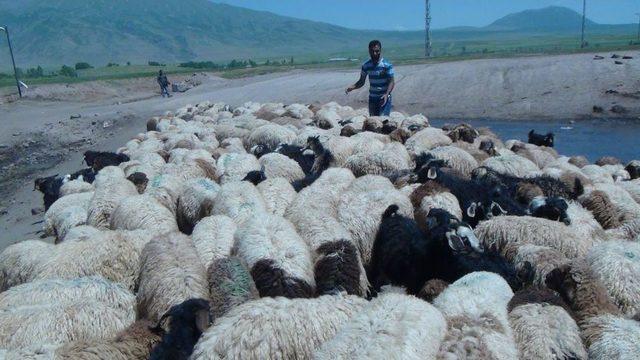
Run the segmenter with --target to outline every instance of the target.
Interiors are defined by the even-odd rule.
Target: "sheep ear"
[[[211,321],[210,314],[208,310],[204,309],[197,311],[195,315],[195,324],[198,330],[202,333],[203,333],[209,328]]]
[[[434,167],[429,167],[427,177],[432,180],[437,178],[437,172],[435,168]]]
[[[476,214],[476,210],[477,206],[476,203],[472,203],[467,209],[467,215],[471,218],[475,218]]]
[[[491,206],[491,211],[494,216],[506,215],[508,213],[497,203],[493,202]]]
[[[428,217],[426,220],[426,224],[429,231],[430,229],[430,231],[438,225],[438,223],[436,219],[432,217]]]
[[[462,238],[453,233],[447,233],[446,235],[448,242],[449,247],[455,252],[461,252],[465,251],[466,248],[464,242]]]

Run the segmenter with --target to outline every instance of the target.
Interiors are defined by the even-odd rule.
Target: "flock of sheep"
[[[613,158],[602,158],[592,165],[583,157],[560,157],[553,148],[553,137],[529,133],[532,144],[513,140],[503,142],[488,129],[475,129],[465,124],[434,129],[423,115],[408,116],[395,112],[385,119],[333,103],[317,106],[248,103],[234,109],[224,104],[205,102],[150,119],[146,130],[114,153],[87,152],[85,159],[91,168],[66,177],[38,179],[35,186],[45,193],[44,234],[55,237],[55,245],[38,239],[19,242],[0,253],[0,359],[431,359],[640,359],[640,161],[623,164]]]

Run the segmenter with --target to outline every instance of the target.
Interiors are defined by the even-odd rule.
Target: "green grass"
[[[581,50],[578,45],[579,40],[576,36],[556,35],[534,35],[501,33],[489,36],[482,34],[475,38],[457,39],[441,39],[434,42],[433,51],[434,57],[428,60],[423,57],[424,50],[422,44],[402,46],[385,45],[384,56],[397,65],[430,63],[485,58],[498,58],[555,54],[564,54],[584,52],[598,52],[636,50],[640,49],[640,44],[629,45],[629,41],[636,39],[631,35],[613,35],[609,34],[593,35],[589,37],[589,47]],[[114,67],[100,67],[78,71],[78,76],[74,78],[59,76],[20,79],[29,85],[61,83],[73,83],[98,80],[115,80],[155,76],[160,68],[168,74],[178,74],[198,72],[217,72],[221,77],[232,79],[300,69],[349,69],[356,68],[368,55],[359,49],[320,55],[311,54],[294,57],[295,65],[260,66],[252,68],[213,71],[204,69],[183,68],[173,63],[162,67],[143,65],[122,65]],[[359,62],[329,62],[325,60],[332,57],[358,58]],[[0,78],[0,87],[16,86],[13,77]],[[268,59],[254,59],[260,64]],[[45,69],[45,72],[50,72],[58,69]],[[8,70],[3,73],[9,74]]]

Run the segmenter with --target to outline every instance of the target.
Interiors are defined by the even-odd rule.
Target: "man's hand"
[[[381,99],[381,107],[384,107],[386,104],[388,100],[388,96],[389,96],[388,94],[384,94]]]
[[[351,86],[349,87],[345,90],[345,94],[347,94],[356,89],[356,87],[355,86]]]

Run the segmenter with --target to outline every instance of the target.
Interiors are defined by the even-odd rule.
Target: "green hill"
[[[581,29],[582,19],[582,15],[568,8],[555,6],[551,6],[545,8],[528,10],[508,15],[494,22],[484,29],[490,30],[517,31],[555,32],[562,31],[575,31]],[[597,24],[592,21],[587,19],[586,24],[589,28]]]

